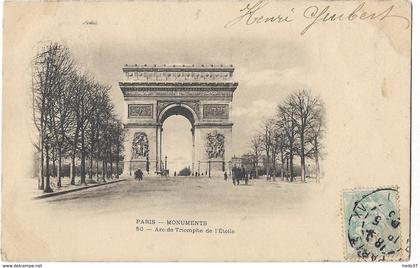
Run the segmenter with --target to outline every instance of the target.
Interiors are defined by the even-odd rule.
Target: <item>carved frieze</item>
[[[193,90],[183,91],[160,90],[152,90],[154,91],[143,90],[141,91],[134,88],[132,89],[126,89],[123,91],[125,97],[166,97],[170,96],[177,97],[211,97],[224,98],[227,100],[231,100],[233,96],[233,92],[229,91],[197,91]]]
[[[228,119],[229,117],[229,105],[227,104],[204,104],[203,107],[203,118],[206,119]]]
[[[129,104],[128,107],[128,116],[129,118],[144,117],[152,117],[153,115],[153,105],[151,104]]]

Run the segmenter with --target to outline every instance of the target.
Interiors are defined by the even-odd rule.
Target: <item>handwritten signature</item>
[[[82,23],[85,25],[97,25],[97,21],[95,20],[87,20]]]
[[[308,32],[308,30],[316,24],[321,23],[344,21],[352,22],[358,20],[364,21],[372,20],[382,21],[386,19],[397,19],[405,22],[407,28],[411,26],[411,21],[405,16],[394,14],[395,5],[391,5],[384,9],[377,12],[370,12],[366,11],[366,2],[361,2],[355,9],[348,13],[344,12],[336,12],[332,11],[333,8],[329,5],[322,7],[314,5],[305,8],[301,15],[305,19],[310,21],[299,34],[303,35]],[[224,26],[226,29],[242,22],[247,26],[258,24],[291,23],[295,20],[295,9],[293,8],[282,14],[278,13],[273,15],[269,15],[263,14],[269,4],[268,0],[260,0],[254,3],[247,3],[244,8],[240,9],[240,15],[229,21]]]

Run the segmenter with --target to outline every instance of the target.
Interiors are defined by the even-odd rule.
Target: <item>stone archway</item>
[[[147,164],[149,168],[149,173],[160,173],[162,169],[162,124],[171,115],[178,114],[187,118],[191,123],[192,127],[193,147],[192,172],[215,175],[229,169],[229,164],[231,160],[232,128],[231,114],[233,94],[239,84],[233,80],[234,67],[230,66],[214,65],[201,66],[187,65],[165,65],[161,66],[137,65],[126,66],[122,68],[126,79],[118,84],[124,96],[126,111],[125,125],[126,131],[124,169],[124,174],[130,174],[135,167],[143,167]],[[148,136],[149,148],[147,161],[133,157],[132,150],[126,149],[131,148],[135,134],[141,132]]]
[[[159,136],[156,144],[157,144],[158,159],[157,163],[161,163],[163,166],[163,156],[162,152],[163,146],[163,139],[162,135],[163,131],[163,125],[166,119],[174,115],[180,115],[186,118],[191,124],[192,148],[191,171],[194,172],[195,170],[195,131],[194,124],[198,121],[198,117],[195,111],[188,104],[182,103],[168,103],[168,105],[161,110],[158,116],[158,122],[160,126],[159,132]]]

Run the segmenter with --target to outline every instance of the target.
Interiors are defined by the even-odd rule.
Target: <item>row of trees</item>
[[[294,157],[300,158],[301,176],[302,181],[306,181],[306,160],[311,158],[315,163],[315,173],[318,181],[320,174],[320,159],[323,153],[323,149],[322,142],[325,131],[325,109],[323,104],[319,97],[314,97],[308,90],[301,90],[288,96],[283,103],[279,104],[275,116],[265,121],[261,129],[251,138],[249,155],[253,164],[257,177],[258,175],[258,164],[263,157],[265,160],[266,174],[277,174],[277,162],[280,166],[280,175],[283,179],[286,176],[290,178],[290,182],[294,180]]]
[[[86,176],[93,181],[93,170],[96,169],[96,178],[99,179],[99,162],[101,162],[103,180],[110,175],[106,172],[114,173],[113,164],[115,162],[118,177],[118,164],[122,157],[123,131],[122,123],[117,119],[109,95],[111,87],[98,83],[91,74],[81,71],[69,49],[64,45],[57,43],[48,43],[43,45],[32,61],[33,79],[32,83],[33,101],[33,118],[38,134],[39,139],[35,146],[39,154],[39,188],[51,193],[50,178],[53,173],[58,177],[57,187],[61,187],[63,172],[63,162],[70,162],[70,174],[71,184],[75,184],[76,168],[76,161],[80,161],[80,178],[81,184],[86,184]]]

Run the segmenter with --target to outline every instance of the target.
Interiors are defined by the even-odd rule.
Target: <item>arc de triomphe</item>
[[[124,163],[124,174],[132,174],[137,168],[148,174],[161,173],[164,168],[164,162],[162,158],[162,127],[165,120],[172,115],[181,115],[187,118],[191,123],[192,141],[192,152],[191,169],[193,174],[196,172],[206,174],[221,174],[224,170],[228,171],[231,159],[232,133],[232,126],[231,115],[233,94],[239,84],[233,80],[234,66],[216,65],[124,65],[123,70],[125,80],[119,83],[120,88],[124,96],[126,117],[124,124],[126,130],[124,146],[125,150]]]

